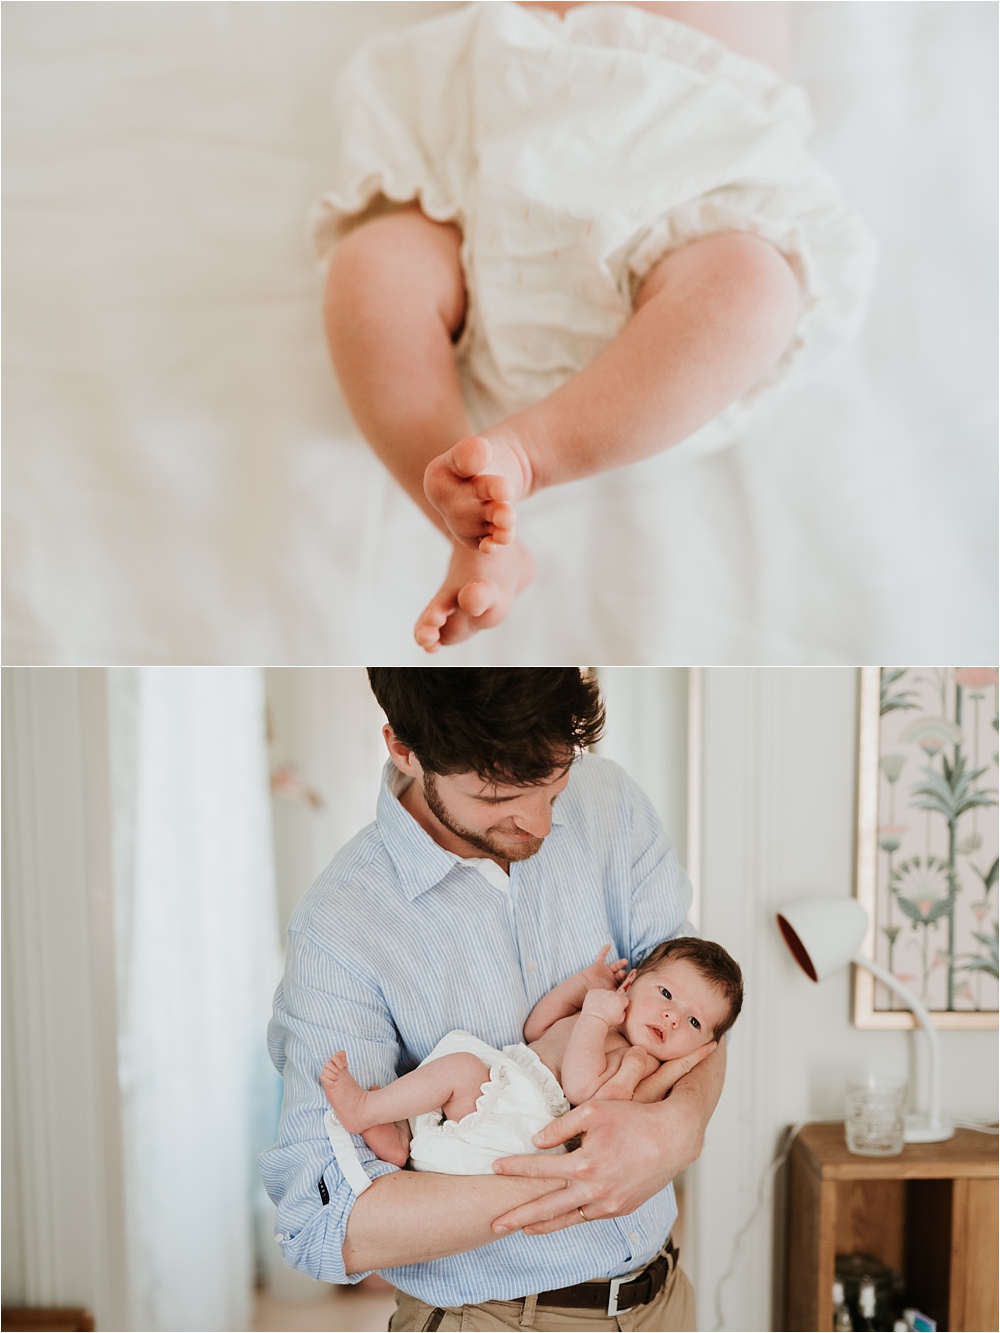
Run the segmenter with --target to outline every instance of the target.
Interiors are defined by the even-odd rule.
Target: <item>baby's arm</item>
[[[676,1083],[704,1059],[716,1050],[718,1043],[713,1039],[686,1056],[664,1062],[652,1073],[641,1079],[636,1086],[632,1095],[633,1100],[645,1103],[657,1102],[664,1099]]]
[[[561,1081],[564,1092],[571,1104],[577,1105],[593,1097],[601,1086],[611,1078],[614,1072],[608,1060],[608,1031],[623,1020],[628,1004],[628,995],[622,991],[591,990],[586,995],[581,1013],[574,1023],[562,1062]]]
[[[593,963],[575,973],[555,987],[537,1003],[528,1016],[524,1026],[524,1039],[529,1043],[538,1039],[556,1022],[577,1013],[582,1009],[588,990],[614,991],[627,974],[628,964],[627,959],[619,959],[612,963],[604,961],[613,946],[609,944],[602,949]]]

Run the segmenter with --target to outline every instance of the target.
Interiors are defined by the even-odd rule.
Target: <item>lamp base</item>
[[[939,1142],[947,1140],[954,1136],[954,1126],[946,1118],[942,1117],[936,1121],[932,1121],[925,1115],[911,1115],[906,1117],[904,1140],[908,1143],[918,1143]]]

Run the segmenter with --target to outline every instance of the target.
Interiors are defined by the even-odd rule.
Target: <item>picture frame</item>
[[[918,668],[867,667],[860,670],[859,694],[856,895],[868,913],[869,925],[861,950],[887,968],[924,1001],[936,1027],[943,1029],[985,1029],[998,1027],[996,961],[997,921],[997,740],[998,670],[991,668],[922,667]],[[912,1012],[866,969],[854,968],[853,1025],[863,1028],[906,1029],[916,1026]]]

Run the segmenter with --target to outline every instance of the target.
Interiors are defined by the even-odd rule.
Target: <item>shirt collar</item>
[[[395,785],[394,776],[398,771],[389,759],[383,771],[383,778],[378,801],[376,820],[385,848],[393,864],[404,895],[410,902],[443,879],[461,859],[440,847],[401,804],[393,789]]]
[[[398,798],[398,770],[389,759],[385,765],[377,806],[376,820],[383,843],[394,867],[404,895],[410,901],[442,881],[457,864],[464,864],[463,859],[441,847],[405,809]],[[559,804],[553,810],[553,825],[562,825],[565,821],[555,813]]]

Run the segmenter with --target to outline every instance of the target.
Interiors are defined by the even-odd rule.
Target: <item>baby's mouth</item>
[[[657,1042],[661,1043],[664,1041],[665,1035],[663,1029],[652,1025],[647,1025],[649,1030],[653,1035]]]

